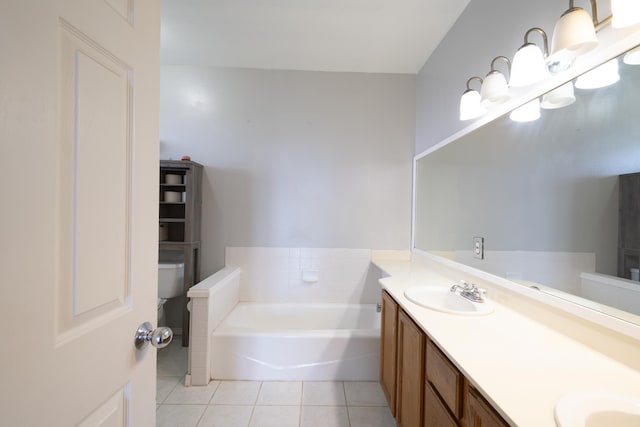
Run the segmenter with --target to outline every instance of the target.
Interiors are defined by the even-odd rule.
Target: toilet
[[[164,305],[168,299],[183,295],[184,267],[184,263],[180,262],[160,262],[158,265],[158,299],[157,303],[158,317],[158,325],[165,326],[164,311]]]

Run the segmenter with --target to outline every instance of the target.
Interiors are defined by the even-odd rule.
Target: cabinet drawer
[[[425,400],[424,427],[431,427],[435,426],[442,427],[456,427],[459,425],[451,415],[433,389],[431,385],[427,383],[425,386]]]
[[[438,348],[431,340],[428,339],[426,349],[426,375],[428,383],[432,385],[454,416],[461,420],[463,414],[463,384],[464,378],[458,370]]]

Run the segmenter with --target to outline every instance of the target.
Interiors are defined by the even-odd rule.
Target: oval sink
[[[442,312],[461,315],[485,315],[493,312],[493,304],[487,301],[480,303],[473,302],[451,291],[448,287],[438,286],[417,286],[406,289],[403,293],[409,301],[426,308]]]
[[[605,392],[594,391],[592,392],[578,392],[569,394],[561,398],[557,403],[555,409],[555,419],[558,427],[640,427],[640,397],[629,396]]]

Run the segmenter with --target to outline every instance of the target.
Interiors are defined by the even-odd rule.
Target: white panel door
[[[4,184],[0,186],[1,277],[0,317],[4,334],[0,340],[0,426],[155,426],[155,348],[135,349],[133,339],[137,327],[145,321],[156,322],[159,69],[160,0],[3,0],[0,4],[0,175]]]

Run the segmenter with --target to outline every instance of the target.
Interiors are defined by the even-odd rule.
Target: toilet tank
[[[172,298],[180,295],[184,293],[183,287],[184,277],[184,263],[172,262],[160,262],[158,265],[158,298]]]

